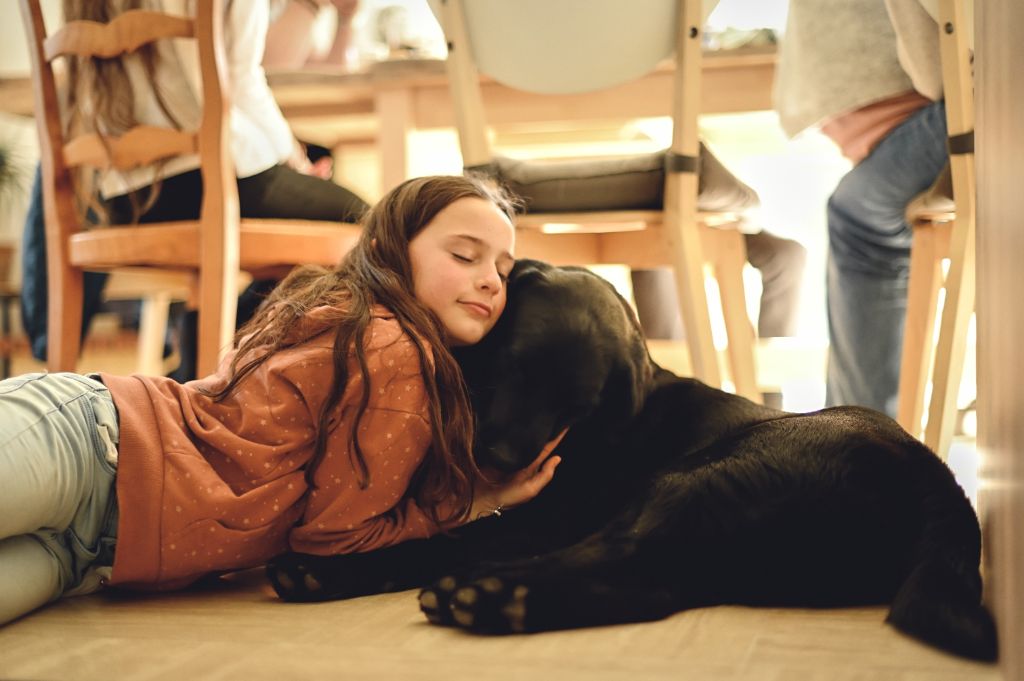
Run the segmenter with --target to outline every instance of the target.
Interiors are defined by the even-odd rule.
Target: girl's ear
[[[377,240],[378,239],[375,238],[371,239],[371,247],[375,249],[376,249],[377,245]]]

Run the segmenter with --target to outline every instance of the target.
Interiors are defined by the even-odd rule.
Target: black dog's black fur
[[[459,356],[479,420],[477,456],[480,463],[511,471],[525,466],[552,436],[571,426],[557,453],[564,459],[552,483],[534,501],[503,516],[471,523],[454,535],[411,542],[371,553],[326,558],[289,553],[268,565],[268,574],[279,595],[288,600],[326,600],[434,584],[421,593],[421,606],[431,621],[492,633],[546,630],[655,619],[688,608],[725,603],[804,606],[892,603],[888,621],[902,631],[945,650],[976,659],[996,659],[994,622],[981,603],[980,529],[972,507],[945,464],[890,419],[868,409],[846,407],[799,415],[772,410],[659,369],[650,359],[632,311],[608,284],[586,271],[523,261],[513,271],[508,309],[487,339]]]

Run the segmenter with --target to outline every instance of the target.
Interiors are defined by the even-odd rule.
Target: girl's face
[[[513,266],[514,230],[509,218],[488,200],[474,197],[466,197],[455,201],[439,212],[409,243],[409,254],[414,280],[414,295],[440,318],[453,345],[469,345],[477,343],[491,330],[504,308],[506,300],[505,281]]]

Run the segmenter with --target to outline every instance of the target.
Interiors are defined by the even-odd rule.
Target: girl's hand
[[[555,469],[561,461],[560,457],[551,455],[566,433],[567,428],[545,445],[538,457],[528,466],[515,473],[504,476],[493,471],[485,471],[487,477],[478,481],[477,491],[472,505],[468,521],[494,515],[500,515],[502,510],[514,507],[533,499],[552,480]]]
[[[291,155],[285,162],[288,167],[302,174],[306,175],[311,174],[312,169],[312,165],[306,153],[305,146],[295,138],[293,138],[293,147]]]

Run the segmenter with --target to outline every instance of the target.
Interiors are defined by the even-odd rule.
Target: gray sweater
[[[784,132],[793,135],[836,116],[913,89],[932,99],[939,99],[942,91],[937,24],[920,0],[790,0],[786,33],[781,44],[779,65],[775,85],[775,104]]]

